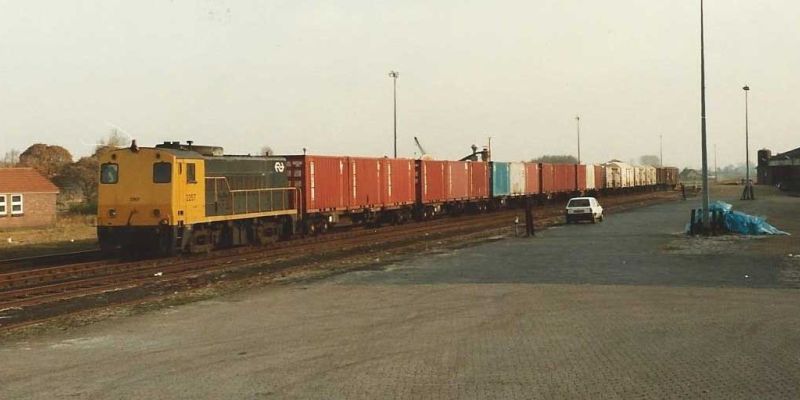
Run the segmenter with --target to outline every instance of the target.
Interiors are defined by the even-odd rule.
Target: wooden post
[[[532,202],[531,196],[525,196],[525,205],[526,227],[526,236],[535,236],[534,221]]]

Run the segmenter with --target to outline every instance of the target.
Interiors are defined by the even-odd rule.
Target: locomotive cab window
[[[167,162],[160,162],[153,164],[153,183],[171,183],[172,165]]]
[[[196,175],[195,164],[193,163],[187,163],[186,165],[186,169],[187,175],[186,173],[187,180],[186,178],[187,183],[196,183]]]
[[[118,164],[110,163],[104,163],[101,167],[101,175],[100,180],[102,184],[114,184],[118,182],[118,176],[119,168]]]

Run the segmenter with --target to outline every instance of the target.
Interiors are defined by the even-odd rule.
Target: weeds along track
[[[22,270],[0,274],[0,313],[7,321],[0,320],[0,329],[26,324],[55,316],[64,312],[26,312],[52,307],[58,304],[92,296],[129,291],[138,288],[185,288],[211,281],[222,273],[238,270],[256,271],[260,273],[279,274],[283,271],[316,262],[364,255],[372,251],[388,251],[424,241],[475,234],[501,228],[507,233],[513,225],[514,218],[521,215],[521,210],[503,210],[491,213],[468,215],[373,229],[354,229],[278,243],[268,247],[243,247],[202,255],[123,262],[116,260],[103,260],[59,266]],[[650,203],[675,199],[676,195],[662,192],[604,199],[606,210],[611,212]],[[559,222],[563,212],[561,207],[546,206],[535,208],[536,224],[539,228]],[[98,304],[84,304],[79,310],[153,295],[140,293],[133,296],[121,296],[115,301],[103,301]]]

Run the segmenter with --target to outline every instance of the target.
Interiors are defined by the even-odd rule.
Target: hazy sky
[[[658,153],[658,135],[663,133],[665,163],[679,166],[700,164],[699,45],[699,0],[378,1],[54,1],[0,1],[0,155],[11,148],[22,149],[37,141],[62,145],[79,156],[90,152],[95,141],[117,126],[146,146],[165,140],[187,140],[224,146],[228,152],[248,153],[268,144],[279,153],[300,153],[305,146],[314,154],[392,155],[392,84],[387,72],[398,70],[398,145],[400,156],[414,155],[413,136],[418,136],[427,150],[439,159],[465,156],[471,144],[485,145],[488,135],[493,137],[493,158],[500,160],[522,160],[545,154],[575,153],[575,114],[581,114],[582,159],[592,163]],[[744,83],[750,84],[751,150],[766,147],[781,151],[800,146],[800,1],[708,0],[706,4],[706,41],[708,128],[710,144],[717,143],[720,165],[744,159]]]

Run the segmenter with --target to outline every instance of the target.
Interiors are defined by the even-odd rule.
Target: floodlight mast
[[[393,80],[393,105],[394,105],[393,109],[394,119],[394,158],[397,158],[397,106],[396,85],[397,79],[399,76],[399,72],[395,71],[390,71],[389,75]]]
[[[701,218],[704,231],[708,232],[710,227],[709,214],[709,201],[708,172],[707,141],[706,126],[705,82],[704,47],[704,33],[703,10],[703,0],[700,0],[700,38],[701,44],[700,48],[701,52],[701,140],[702,162],[702,203]]]

